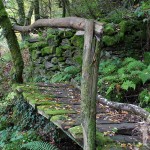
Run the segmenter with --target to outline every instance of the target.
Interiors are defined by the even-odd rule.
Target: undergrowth
[[[100,62],[100,67],[99,71],[100,77],[99,75],[98,85],[100,93],[104,95],[108,98],[112,100],[132,103],[133,102],[139,102],[142,107],[144,107],[148,105],[150,105],[150,95],[149,90],[150,72],[150,66],[139,60],[137,60],[133,58],[128,57],[123,60],[117,58],[113,59],[110,59],[106,61],[105,60]]]
[[[59,138],[58,133],[55,127],[50,121],[46,119],[42,116],[36,113],[34,109],[25,102],[21,96],[20,99],[14,99],[14,101],[9,101],[6,106],[0,105],[0,149],[5,150],[14,150],[31,149],[27,146],[29,142],[31,146],[32,146],[30,142],[38,141],[42,143],[42,141],[59,142]],[[45,144],[53,149],[52,150],[56,149],[56,147],[51,145],[49,143]]]

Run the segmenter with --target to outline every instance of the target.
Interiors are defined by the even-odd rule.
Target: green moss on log
[[[56,115],[54,116],[49,120],[53,122],[59,121],[62,120],[60,121],[64,121],[68,119],[68,116],[64,115]]]

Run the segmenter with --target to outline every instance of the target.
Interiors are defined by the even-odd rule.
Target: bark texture
[[[63,18],[47,19],[40,19],[33,23],[32,25],[28,26],[22,26],[14,25],[14,30],[16,30],[22,32],[29,32],[35,28],[42,27],[60,28],[71,28],[79,30],[84,30],[85,26],[85,20],[87,19],[75,17],[65,17],[67,18]],[[95,34],[99,36],[100,34],[101,36],[102,32],[103,24],[96,21],[94,21],[95,25],[94,23],[94,30]]]
[[[81,90],[81,97],[82,125],[83,129],[84,145],[84,150],[95,150],[96,148],[96,102],[97,90],[98,70],[100,53],[98,43],[94,37],[93,39],[94,33],[94,21],[92,20],[86,20],[85,23],[85,31],[84,40],[85,38],[84,45],[83,60],[82,71]]]
[[[11,54],[14,67],[14,74],[13,81],[17,83],[22,83],[23,81],[22,75],[23,71],[24,64],[23,61],[20,50],[16,35],[15,34],[13,28],[9,19],[6,11],[5,10],[5,6],[4,8],[3,2],[4,1],[0,0],[0,26],[3,28],[4,32],[4,36],[6,37],[7,41]]]

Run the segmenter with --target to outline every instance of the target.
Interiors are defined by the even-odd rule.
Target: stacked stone
[[[81,65],[82,63],[82,52],[84,39],[83,36],[79,36],[75,35],[75,32],[71,30],[64,31],[56,30],[53,29],[53,30],[48,31],[46,36],[44,37],[40,37],[40,39],[38,42],[31,44],[29,49],[32,62],[32,72],[33,76],[35,75],[46,76],[50,77],[55,73],[59,71],[63,71],[65,67],[72,66]]]

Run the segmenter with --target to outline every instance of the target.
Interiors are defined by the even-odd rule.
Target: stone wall
[[[40,78],[45,77],[49,79],[56,73],[60,71],[63,71],[66,67],[71,66],[77,67],[81,67],[82,61],[82,52],[84,40],[84,37],[82,36],[75,35],[75,31],[71,30],[65,30],[65,31],[53,29],[49,29],[45,35],[44,36],[44,32],[37,40],[34,40],[39,42],[31,43],[29,45],[30,58],[32,63],[27,69],[26,67],[26,78],[30,78],[32,76],[33,78],[42,77]]]

